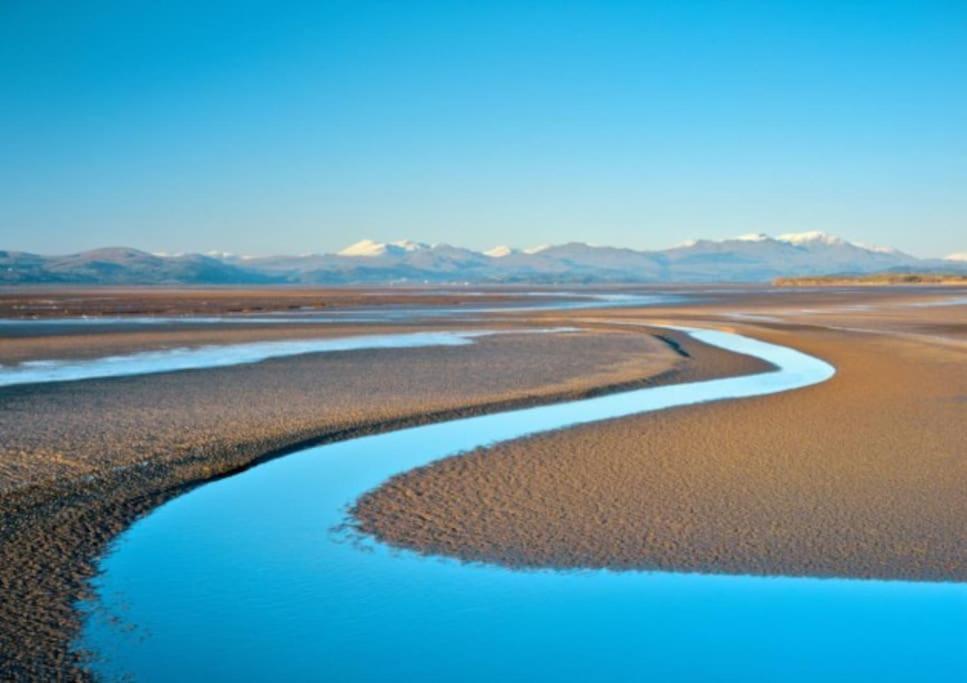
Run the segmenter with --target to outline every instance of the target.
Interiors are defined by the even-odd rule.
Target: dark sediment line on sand
[[[691,349],[689,361],[649,377],[549,395],[523,397],[400,417],[336,430],[294,433],[283,438],[255,440],[226,447],[203,447],[180,459],[161,462],[148,461],[98,472],[81,481],[36,485],[16,490],[0,499],[0,664],[0,680],[88,680],[92,677],[86,666],[90,655],[73,651],[70,646],[82,626],[75,602],[90,596],[90,581],[96,574],[97,559],[109,550],[111,541],[137,519],[167,501],[202,484],[237,474],[260,463],[317,445],[436,422],[652,386],[767,371],[773,366],[753,358],[720,351],[673,333],[662,341]]]
[[[679,342],[665,335],[656,334],[655,337],[670,347],[678,355],[685,358],[689,358],[690,354],[685,350]]]

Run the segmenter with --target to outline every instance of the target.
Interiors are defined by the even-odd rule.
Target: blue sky
[[[0,247],[54,253],[121,244],[157,251],[225,250],[256,254],[334,250],[360,238],[444,241],[477,248],[575,240],[659,249],[695,237],[721,238],[754,231],[776,233],[819,229],[928,256],[967,250],[967,1],[950,2],[364,2],[57,2],[6,0],[0,11]]]

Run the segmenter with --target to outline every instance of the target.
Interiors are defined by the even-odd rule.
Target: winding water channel
[[[711,400],[733,399],[795,389],[829,379],[835,370],[825,362],[791,349],[717,331],[691,330],[697,340],[771,361],[779,370],[753,376],[665,386],[425,426],[308,449],[199,488],[166,504],[131,527],[102,561],[96,600],[85,605],[90,614],[78,646],[98,653],[97,671],[109,677],[131,674],[136,680],[428,680],[684,681],[955,680],[964,673],[965,589],[960,585],[595,571],[517,571],[394,550],[375,542],[353,543],[334,530],[358,496],[398,473],[465,450],[542,431]]]
[[[222,367],[254,363],[274,358],[315,353],[325,353],[371,349],[399,349],[423,347],[458,346],[472,344],[476,338],[504,334],[538,334],[577,331],[570,327],[550,328],[521,328],[509,330],[435,331],[338,337],[323,339],[304,339],[208,345],[144,351],[86,359],[29,361],[9,366],[0,365],[0,386],[72,381],[97,378],[126,376]]]

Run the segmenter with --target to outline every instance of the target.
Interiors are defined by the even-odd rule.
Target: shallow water
[[[967,592],[962,585],[591,571],[517,571],[395,551],[370,540],[356,545],[334,530],[357,497],[391,476],[455,452],[548,429],[695,402],[788,390],[829,379],[833,367],[796,351],[720,332],[692,332],[703,341],[765,358],[782,369],[761,375],[655,388],[420,427],[309,449],[202,487],[167,504],[134,525],[101,563],[97,602],[84,605],[91,613],[78,646],[98,653],[97,671],[107,676],[131,674],[138,680],[550,680],[897,681],[958,680],[967,672],[964,649],[967,626]]]
[[[233,325],[321,324],[344,323],[384,323],[459,317],[470,315],[591,309],[598,308],[647,307],[677,302],[685,298],[680,294],[664,293],[658,294],[548,292],[512,292],[507,295],[520,298],[502,303],[461,305],[457,306],[393,305],[325,310],[313,309],[215,315],[181,315],[77,316],[41,318],[0,318],[0,336],[20,336],[59,333],[73,333],[80,329],[112,330],[159,326],[166,328]],[[488,293],[462,292],[462,296]]]
[[[0,338],[71,333],[81,329],[128,331],[144,326],[162,326],[168,329],[193,326],[284,324],[379,323],[449,320],[467,322],[485,314],[648,306],[671,302],[681,298],[673,294],[582,293],[572,292],[517,292],[518,300],[504,305],[447,307],[415,306],[350,309],[325,313],[317,311],[284,311],[259,315],[191,316],[109,316],[37,319],[0,319]],[[408,348],[426,346],[448,346],[470,344],[474,337],[496,333],[456,331],[365,335],[326,340],[293,340],[210,345],[146,351],[84,359],[42,359],[7,365],[0,364],[0,387],[9,385],[69,381],[228,366],[262,361],[270,358],[322,352],[380,348]],[[548,299],[531,303],[526,299],[539,297]]]
[[[64,360],[36,360],[8,366],[0,365],[0,386],[37,383],[73,381],[95,378],[126,376],[206,368],[224,367],[259,362],[272,358],[307,354],[370,349],[398,349],[439,346],[458,346],[471,344],[476,338],[501,334],[555,333],[575,330],[575,328],[551,328],[507,330],[446,331],[369,335],[323,339],[290,340],[211,345],[136,352],[128,354],[86,359]]]

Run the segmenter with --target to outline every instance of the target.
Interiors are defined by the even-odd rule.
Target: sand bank
[[[923,559],[920,575],[961,576],[963,563],[950,549],[962,541],[963,450],[948,452],[962,418],[963,394],[963,310],[932,306],[941,292],[924,288],[912,293],[893,288],[813,291],[744,287],[703,287],[690,305],[602,311],[519,313],[477,323],[486,326],[583,325],[595,334],[492,338],[470,347],[292,357],[249,366],[0,389],[0,604],[0,678],[85,677],[68,646],[79,625],[73,601],[84,595],[97,557],[132,520],[193,486],[312,444],[421,423],[628,388],[764,371],[763,363],[683,341],[671,333],[611,324],[607,320],[727,325],[852,366],[840,396],[804,404],[780,397],[694,408],[620,422],[639,430],[598,435],[608,424],[552,435],[554,454],[529,442],[505,445],[509,453],[525,453],[535,472],[518,480],[519,467],[490,471],[499,458],[463,458],[472,480],[490,487],[482,510],[514,510],[507,484],[532,486],[534,507],[520,525],[525,535],[505,536],[506,527],[488,525],[477,550],[464,535],[442,538],[434,530],[390,525],[377,507],[371,507],[370,530],[404,546],[518,564],[577,566],[659,565],[660,557],[617,552],[610,526],[642,534],[639,514],[661,509],[653,534],[678,547],[668,567],[714,571],[742,570],[750,561],[764,571],[841,574],[844,565],[803,566],[775,564],[784,554],[804,563],[807,553],[823,559],[825,529],[841,523],[850,541],[867,539],[850,556],[878,558],[849,568],[858,575],[896,571],[896,555],[881,553],[881,527],[900,526],[905,534],[882,537]],[[0,363],[62,355],[80,358],[148,348],[428,329],[427,325],[241,328],[144,329],[123,326],[0,339]],[[535,528],[554,529],[546,484],[556,477],[561,486],[586,486],[597,507],[574,495],[555,498],[573,527],[521,554],[520,542]],[[453,491],[455,459],[431,468],[423,484],[435,491]],[[738,535],[734,529],[753,529],[763,510],[777,513],[773,536]],[[126,314],[171,312],[170,305],[140,306],[136,293],[125,295]],[[198,311],[196,293],[169,292],[178,313]],[[739,547],[749,539],[769,539],[776,545],[752,545],[753,553],[723,554],[724,540]],[[938,367],[922,372],[923,349],[940,349]],[[796,534],[810,514],[818,534],[815,543]],[[363,503],[384,502],[399,482],[392,482]],[[857,442],[874,435],[886,461]],[[843,507],[844,491],[856,489],[862,503]],[[894,379],[872,386],[862,380],[882,371]],[[591,440],[591,449],[574,447],[566,435]],[[761,318],[758,327],[729,316],[735,313]],[[729,410],[755,404],[755,411],[732,418]],[[878,353],[888,354],[880,366],[862,369]],[[588,473],[614,485],[613,491],[584,477]],[[844,513],[866,505],[869,511],[856,518]],[[952,560],[955,569],[938,567],[938,556]],[[909,394],[904,398],[894,382],[909,382]],[[735,518],[723,500],[747,513]],[[117,302],[106,301],[102,313],[114,313]],[[586,535],[599,533],[601,540],[587,545]],[[878,388],[883,390],[878,402],[866,402]],[[242,308],[263,305],[244,297]],[[392,537],[394,527],[414,535]],[[925,545],[908,541],[922,532]],[[862,332],[827,329],[859,326]],[[702,528],[701,519],[723,518]],[[715,564],[732,556],[737,564]]]
[[[786,394],[690,407],[553,432],[450,458],[397,477],[361,499],[353,512],[359,528],[389,543],[430,553],[523,567],[638,569],[722,573],[956,581],[967,580],[967,467],[964,426],[967,420],[967,350],[956,338],[944,337],[945,343],[931,343],[931,337],[893,336],[881,327],[873,333],[780,323],[736,326],[745,334],[799,349],[835,364],[838,374],[829,382]],[[958,310],[933,313],[937,336],[948,335]]]
[[[322,354],[275,359],[247,366],[0,389],[0,429],[5,434],[0,461],[0,586],[5,598],[0,607],[0,670],[5,675],[41,676],[79,671],[67,645],[80,624],[72,603],[85,592],[96,559],[107,543],[133,519],[193,485],[235,472],[261,460],[313,444],[415,424],[693,377],[701,373],[720,374],[763,371],[763,363],[690,345],[687,358],[645,330],[599,329],[582,333],[486,337],[471,346]]]

